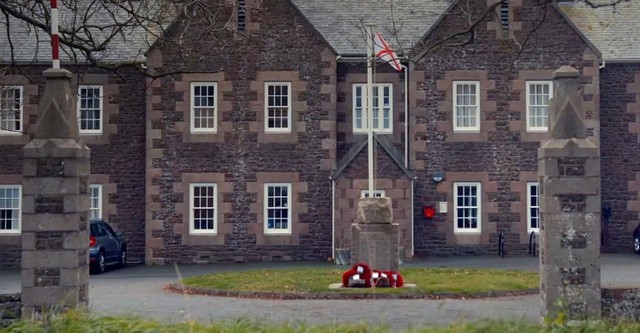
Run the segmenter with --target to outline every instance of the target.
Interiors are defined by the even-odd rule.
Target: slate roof
[[[427,33],[451,5],[452,0],[290,0],[324,38],[339,55],[362,55],[367,53],[362,23],[371,21],[376,24],[376,28],[398,53],[405,54]],[[391,33],[397,30],[397,37]],[[394,21],[397,28],[392,27]]]
[[[345,56],[355,55],[360,56],[366,53],[365,37],[362,28],[364,22],[375,22],[377,31],[381,32],[385,38],[399,54],[406,54],[438,21],[455,0],[289,0],[319,32],[337,54]],[[562,2],[557,5],[563,13],[602,54],[605,61],[640,60],[640,0],[631,0],[612,7],[606,7],[595,9],[581,2]],[[15,61],[22,63],[39,62],[50,63],[50,40],[47,32],[30,27],[23,21],[11,18],[9,22],[12,35],[11,41],[15,48]],[[108,44],[108,49],[96,56],[101,60],[110,63],[124,61],[145,62],[144,54],[155,41],[155,37],[144,29],[131,27]],[[107,10],[94,10],[88,23],[100,26],[110,24],[117,20],[127,20],[128,14],[120,12],[113,18]],[[0,16],[0,62],[7,62],[11,60],[9,41],[5,33],[7,26],[4,15]],[[60,8],[61,25],[73,26],[74,15],[69,9]],[[71,59],[68,49],[62,47],[61,60],[66,63]],[[105,36],[107,32],[96,31],[91,32],[96,36]],[[78,1],[78,3],[94,3]]]
[[[50,38],[47,32],[29,25],[24,21],[10,17],[8,24],[12,35],[10,40],[6,34],[7,28],[7,22],[4,15],[0,15],[0,44],[0,62],[8,62],[12,60],[10,42],[12,43],[14,48],[13,54],[15,62],[24,63],[51,63],[51,55]],[[128,26],[109,43],[107,49],[93,55],[98,59],[107,63],[113,63],[125,61],[130,62],[145,62],[144,54],[155,41],[155,35],[140,27]],[[115,9],[107,10],[94,2],[77,1],[78,6],[93,4],[93,8],[77,8],[75,12],[63,7],[59,8],[59,19],[61,27],[71,28],[80,26],[84,13],[88,13],[87,25],[101,27],[114,27],[118,23],[126,22],[131,16],[123,9]],[[95,41],[102,42],[112,33],[110,29],[101,30],[92,28],[91,33]],[[61,44],[60,59],[62,63],[67,63],[76,56],[71,53],[69,48]],[[86,59],[83,55],[78,53],[77,58],[82,60]],[[106,2],[101,6],[110,6]],[[153,12],[150,8],[148,12]]]
[[[604,61],[613,61],[636,60],[640,62],[640,1],[636,0],[632,0],[627,2],[623,2],[613,7],[592,8],[588,5],[582,2],[575,3],[569,2],[563,2],[558,4],[560,9],[585,36],[602,54]]]

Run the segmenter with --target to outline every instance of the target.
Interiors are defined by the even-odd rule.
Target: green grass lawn
[[[358,292],[422,294],[453,293],[464,295],[468,295],[498,291],[519,291],[538,288],[539,279],[537,272],[515,271],[488,269],[406,268],[400,270],[405,282],[416,284],[418,288],[375,288],[367,289],[353,288],[329,289],[329,284],[341,282],[342,274],[347,269],[325,268],[298,268],[300,269],[256,270],[237,272],[230,272],[188,277],[183,280],[183,284],[187,287],[233,291],[276,292],[309,292],[313,293],[322,292]]]
[[[263,333],[384,333],[397,332],[385,327],[363,324],[352,325],[338,324],[310,325],[303,322],[274,324],[270,324],[242,319],[206,325],[195,323],[167,324],[131,317],[97,317],[78,312],[69,312],[60,316],[50,317],[43,321],[20,321],[7,328],[0,328],[0,333],[114,333],[118,332],[135,333]],[[477,323],[458,323],[443,327],[417,327],[401,331],[407,333],[533,333],[541,332],[550,333],[569,333],[573,332],[590,333],[627,333],[640,331],[640,323],[620,323],[616,324],[602,321],[585,322],[568,324],[560,321],[551,321],[543,325],[533,323],[517,321],[510,322],[498,321],[488,321]]]

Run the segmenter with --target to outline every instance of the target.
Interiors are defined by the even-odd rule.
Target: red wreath
[[[361,263],[355,263],[350,269],[343,273],[342,279],[342,283],[343,287],[348,287],[349,285],[348,283],[350,278],[357,274],[360,274],[360,279],[364,280],[365,286],[366,288],[370,288],[372,286],[371,281],[372,272],[370,268],[367,264]],[[360,273],[358,271],[360,267]]]
[[[392,271],[388,270],[390,271],[375,271],[373,272],[377,272],[379,277],[383,275],[384,273],[389,280],[390,287],[402,287],[404,284],[403,278],[401,274],[396,271]],[[377,279],[374,279],[374,285],[377,285]]]

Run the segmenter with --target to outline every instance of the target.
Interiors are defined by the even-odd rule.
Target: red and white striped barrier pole
[[[52,53],[52,63],[53,69],[60,69],[59,50],[58,19],[58,15],[57,0],[51,0],[51,31]]]

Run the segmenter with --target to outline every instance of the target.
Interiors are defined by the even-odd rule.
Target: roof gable
[[[414,172],[408,169],[403,165],[401,153],[397,151],[390,140],[387,135],[378,135],[373,132],[374,144],[374,148],[376,143],[380,145],[389,156],[391,159],[397,166],[409,179],[413,180],[415,176]],[[338,161],[336,170],[330,175],[330,179],[334,180],[339,177],[368,143],[368,139],[367,136],[362,136],[354,142],[354,143],[342,158]]]
[[[409,52],[431,28],[451,5],[451,0],[406,0],[402,1],[386,0],[290,0],[339,55],[362,55],[367,53],[365,33],[363,29],[363,23],[374,22],[377,31],[382,33],[385,39],[397,49],[398,53],[405,54]]]

